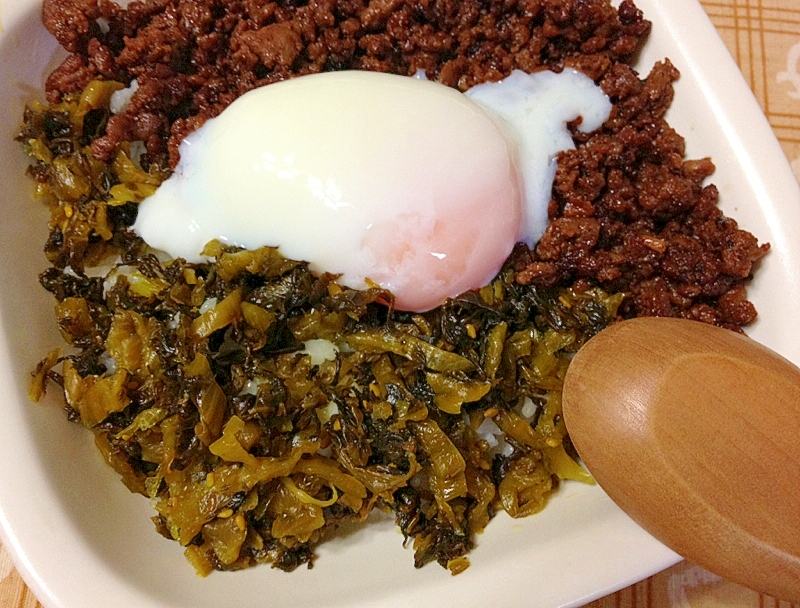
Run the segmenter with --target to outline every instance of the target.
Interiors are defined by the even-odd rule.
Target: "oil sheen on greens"
[[[201,575],[266,563],[288,571],[312,560],[315,546],[333,534],[341,521],[363,521],[376,508],[392,515],[413,550],[416,567],[434,560],[454,573],[464,570],[474,538],[500,509],[518,518],[538,512],[562,480],[592,481],[575,461],[560,413],[562,381],[571,353],[613,319],[623,295],[538,289],[514,283],[513,257],[493,283],[422,315],[393,311],[391,294],[377,287],[360,291],[341,288],[332,275],[314,276],[304,263],[285,259],[273,248],[244,251],[208,243],[209,264],[162,260],[129,230],[138,204],[167,176],[166,161],[122,147],[109,165],[93,160],[88,147],[107,119],[109,97],[121,84],[98,81],[56,106],[33,105],[27,109],[18,139],[33,160],[29,172],[51,213],[45,252],[51,264],[39,280],[55,297],[55,320],[69,348],[48,353],[33,374],[31,397],[38,401],[51,381],[63,391],[68,418],[90,429],[101,454],[131,491],[150,497],[156,530],[185,547],[185,555]]]

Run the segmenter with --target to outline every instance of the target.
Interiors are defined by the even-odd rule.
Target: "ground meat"
[[[597,81],[615,104],[605,127],[588,136],[574,130],[577,150],[561,154],[549,209],[550,225],[533,251],[517,247],[513,260],[519,283],[587,289],[596,285],[630,295],[619,311],[626,317],[642,315],[681,316],[736,329],[751,322],[756,314],[743,286],[768,248],[719,212],[716,188],[703,182],[715,170],[710,160],[686,161],[683,139],[664,120],[679,72],[667,61],[657,64],[644,81],[629,65],[651,27],[631,0],[614,9],[604,0],[320,0],[156,0],[134,1],[124,10],[109,0],[44,0],[43,23],[71,54],[49,78],[46,87],[50,102],[80,90],[96,77],[138,82],[139,88],[124,112],[109,119],[104,134],[91,143],[94,157],[109,162],[122,141],[144,140],[149,158],[176,167],[180,141],[242,94],[258,86],[300,75],[329,70],[364,69],[409,75],[424,69],[428,77],[463,91],[480,82],[502,79],[514,69],[577,68]]]
[[[364,69],[410,75],[424,69],[429,77],[463,90],[481,82],[501,79],[517,67],[529,72],[544,66],[575,65],[597,77],[614,62],[632,57],[651,27],[631,1],[625,0],[617,11],[604,0],[369,0],[324,0],[264,2],[253,0],[154,0],[130,3],[125,11],[109,0],[44,0],[43,23],[71,54],[46,82],[47,99],[55,103],[63,94],[78,92],[98,75],[127,83],[136,78],[141,86],[118,123],[111,122],[107,135],[94,143],[93,154],[105,162],[120,142],[138,138],[148,142],[148,151],[155,154],[159,138],[161,151],[169,151],[171,167],[176,166],[179,140],[210,117],[216,116],[238,96],[257,86],[323,70]],[[140,119],[139,113],[159,112],[166,120]],[[102,29],[96,19],[104,19]]]
[[[121,8],[109,0],[51,0],[43,5],[43,21],[48,29],[62,46],[71,53],[86,53],[89,41],[103,35],[98,19],[113,20],[119,18]]]
[[[754,235],[739,229],[735,221],[724,216],[717,206],[718,192],[714,185],[703,186],[703,180],[715,171],[711,160],[684,161],[684,141],[663,119],[673,97],[672,85],[679,72],[667,61],[657,65],[643,83],[629,66],[616,63],[599,81],[616,106],[604,127],[587,138],[576,149],[560,156],[551,202],[549,226],[533,252],[517,259],[518,281],[543,285],[568,284],[573,281],[631,294],[619,311],[624,317],[647,316],[683,317],[735,329],[754,321],[757,311],[747,299],[743,283],[751,277],[754,264],[769,251],[769,245],[759,245]]]
[[[290,25],[283,23],[273,23],[257,30],[244,32],[240,37],[241,42],[256,56],[251,58],[251,63],[255,64],[259,59],[264,67],[271,70],[278,66],[289,69],[303,49],[303,44],[300,34],[294,31]]]

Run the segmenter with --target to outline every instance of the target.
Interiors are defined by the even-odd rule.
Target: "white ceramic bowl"
[[[47,211],[31,198],[31,183],[24,175],[26,159],[13,139],[26,100],[41,99],[44,78],[57,62],[56,45],[39,22],[40,0],[4,0],[0,7],[0,165],[4,182],[0,193],[0,536],[29,585],[47,608],[157,608],[349,606],[416,606],[433,603],[440,607],[578,605],[642,579],[680,559],[623,515],[598,488],[567,482],[541,514],[515,522],[501,514],[489,526],[470,555],[472,566],[457,578],[435,565],[414,571],[411,549],[402,549],[402,537],[387,519],[360,527],[321,547],[314,568],[288,574],[265,567],[197,578],[178,545],[154,533],[148,500],[128,492],[95,451],[90,433],[66,421],[55,397],[37,406],[26,399],[30,371],[46,352],[61,342],[53,321],[53,301],[37,283],[37,274],[47,266],[41,250],[46,236]],[[718,168],[713,181],[720,187],[724,210],[773,248],[749,291],[762,316],[749,333],[795,362],[800,362],[800,344],[792,335],[800,324],[800,189],[778,144],[743,79],[696,0],[638,0],[655,28],[638,66],[645,73],[656,60],[668,55],[682,73],[669,121],[687,140],[690,157],[712,156]]]

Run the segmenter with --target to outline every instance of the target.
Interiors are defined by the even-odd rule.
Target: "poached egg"
[[[475,86],[465,94],[426,79],[357,71],[331,72],[295,78],[250,91],[185,139],[180,148],[181,159],[172,176],[140,204],[134,229],[150,246],[191,262],[201,262],[204,245],[212,239],[249,249],[273,245],[287,258],[307,261],[312,271],[339,274],[341,285],[362,289],[369,279],[394,293],[398,310],[425,311],[492,280],[518,240],[533,245],[544,232],[557,152],[574,147],[566,124],[582,116],[581,131],[597,130],[609,116],[611,103],[591,79],[574,70],[528,74],[517,71],[504,81]]]

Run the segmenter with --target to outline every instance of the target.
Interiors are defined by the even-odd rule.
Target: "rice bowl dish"
[[[12,411],[12,416],[20,416],[24,421],[19,428],[36,429],[36,433],[41,433],[41,439],[29,443],[36,446],[47,445],[51,447],[31,452],[29,447],[21,447],[17,453],[30,457],[13,458],[15,462],[26,461],[37,463],[43,458],[51,458],[46,468],[51,471],[59,471],[57,477],[62,481],[52,487],[48,481],[52,473],[42,479],[40,486],[32,486],[31,494],[42,496],[55,496],[54,501],[43,501],[53,507],[64,505],[69,507],[62,510],[58,509],[60,519],[53,520],[48,517],[37,518],[41,521],[50,521],[65,522],[69,525],[56,525],[62,535],[66,530],[71,532],[59,541],[59,535],[47,536],[55,542],[52,550],[57,553],[57,543],[61,542],[61,546],[80,547],[85,545],[87,538],[95,539],[87,546],[96,548],[87,551],[88,564],[93,567],[96,563],[101,570],[109,573],[109,578],[114,581],[120,581],[120,575],[114,572],[127,571],[135,571],[145,565],[148,569],[139,579],[142,585],[150,586],[149,592],[160,599],[147,599],[155,605],[180,605],[184,601],[189,605],[199,605],[200,596],[212,596],[216,593],[225,594],[224,586],[236,584],[241,590],[241,583],[228,582],[224,579],[207,585],[203,583],[194,591],[186,590],[197,584],[190,575],[180,586],[182,591],[189,595],[183,596],[179,594],[171,595],[170,585],[166,578],[159,576],[158,569],[168,570],[172,567],[167,565],[174,560],[179,568],[186,567],[181,563],[180,552],[173,551],[170,558],[164,554],[170,552],[160,545],[157,538],[151,542],[144,539],[151,534],[150,528],[151,524],[143,514],[146,506],[131,500],[124,490],[118,492],[113,488],[119,483],[113,479],[114,475],[103,469],[101,464],[90,464],[96,459],[92,452],[92,447],[84,442],[74,430],[65,425],[56,424],[53,428],[58,430],[59,435],[55,435],[56,430],[48,431],[52,422],[45,423],[53,416],[52,408],[38,408],[26,403],[24,399],[26,374],[41,354],[41,348],[26,347],[22,349],[14,348],[14,353],[30,352],[29,359],[17,364],[18,377],[13,385],[17,387],[17,393],[20,394],[19,411]],[[622,555],[626,553],[624,547],[631,543],[639,547],[645,547],[644,551],[650,554],[649,566],[643,569],[635,565],[642,559],[629,559],[628,566],[624,565],[624,558],[620,557],[623,570],[634,573],[626,576],[640,576],[649,573],[648,568],[657,569],[666,565],[676,558],[629,523],[625,529],[625,518],[616,513],[613,507],[604,503],[604,499],[600,493],[591,494],[594,490],[566,488],[553,500],[553,504],[535,518],[518,523],[512,523],[498,519],[478,540],[481,552],[488,552],[494,559],[478,558],[479,553],[475,553],[472,567],[454,580],[459,581],[464,577],[468,578],[463,582],[452,582],[448,580],[446,584],[455,585],[460,589],[473,589],[472,585],[478,585],[481,578],[492,571],[494,577],[505,576],[497,574],[496,569],[503,570],[509,578],[508,584],[496,587],[514,587],[513,580],[517,580],[513,573],[521,564],[515,566],[519,560],[533,550],[524,539],[535,533],[540,539],[542,549],[554,549],[569,562],[584,553],[584,547],[594,547],[597,552],[611,551],[615,554]],[[752,332],[753,336],[764,341],[790,358],[794,358],[788,344],[781,344],[781,332],[769,332],[769,317],[775,315],[786,323],[791,317],[791,311],[781,309],[780,306],[792,300],[791,293],[784,298],[763,303],[762,294],[771,272],[775,272],[779,276],[783,273],[791,274],[791,260],[796,259],[789,254],[791,248],[790,241],[782,235],[791,233],[788,227],[796,220],[796,211],[781,209],[780,213],[784,223],[780,229],[766,221],[758,210],[746,209],[743,203],[737,202],[735,216],[746,227],[756,233],[762,238],[771,242],[776,250],[786,254],[780,256],[781,264],[766,262],[752,293],[761,313],[761,319]],[[72,461],[82,462],[81,470],[97,472],[99,479],[108,480],[109,484],[106,490],[111,501],[111,511],[116,513],[114,521],[120,513],[131,514],[126,525],[131,525],[138,520],[142,525],[134,530],[141,531],[135,533],[132,529],[130,534],[121,539],[113,535],[105,536],[102,532],[110,522],[106,519],[108,515],[103,515],[91,508],[88,496],[80,497],[78,492],[73,492],[73,488],[77,487],[75,478],[70,476],[70,468],[63,465],[58,467],[58,462],[64,462],[64,449],[70,450],[73,455]],[[48,334],[42,329],[49,326],[50,312],[46,303],[36,305],[38,293],[34,286],[29,289],[14,289],[14,303],[7,308],[3,306],[5,326],[9,327],[9,322],[20,322],[24,311],[25,325],[31,329],[33,333],[24,336],[7,331],[11,337],[11,344],[20,345],[23,336],[26,344],[54,344],[53,333]],[[394,601],[386,598],[420,598],[419,594],[431,585],[439,585],[437,577],[442,576],[440,572],[425,570],[418,572],[410,572],[407,577],[394,575],[376,573],[368,568],[364,571],[370,573],[369,580],[374,582],[365,586],[363,604],[368,606],[370,601],[388,603]],[[626,580],[634,580],[625,576],[611,575],[616,581],[606,583],[602,589],[598,588],[596,583],[590,582],[601,580],[597,571],[581,570],[579,578],[585,583],[575,582],[564,572],[550,571],[547,576],[548,580],[558,581],[558,587],[570,588],[573,599],[566,598],[556,589],[551,592],[542,592],[542,604],[566,603],[584,598],[592,594],[606,593],[612,586],[624,584]],[[718,153],[716,149],[705,151],[706,146],[688,136],[690,148],[704,148],[700,154],[711,153],[720,168],[715,178],[723,193],[723,207],[729,192],[738,188],[741,193],[743,186],[738,183],[734,189],[735,180],[738,176],[725,173],[728,163],[737,160],[732,148],[728,148],[724,138],[720,139],[720,130],[711,127],[708,141],[721,142],[722,153]],[[358,547],[375,542],[377,537],[385,537],[390,539],[384,543],[388,546],[397,545],[399,540],[389,525],[381,528],[379,523],[379,531],[370,528],[366,539],[364,531],[335,540],[329,551],[348,553],[354,551],[354,555],[362,555],[363,564],[369,564],[370,560]],[[5,527],[9,547],[16,547],[23,560],[40,564],[31,570],[23,566],[23,571],[28,570],[30,575],[34,576],[32,571],[41,572],[42,557],[36,557],[35,541],[28,540],[20,542],[34,533],[34,527],[22,526],[18,523]],[[600,530],[596,530],[583,537],[570,538],[570,535],[561,538],[552,531],[564,525],[580,528],[584,525],[591,527],[591,521],[607,521],[599,526]],[[329,581],[328,576],[341,577],[335,574],[336,567],[332,565],[326,567],[325,562],[334,561],[325,559],[324,550],[320,549],[322,556],[312,572],[299,571],[291,576],[314,577],[325,577],[324,580]],[[34,210],[20,207],[20,201],[26,198],[17,195],[16,200],[9,202],[6,208],[15,210],[14,217],[17,224],[3,222],[5,226],[19,225],[19,218],[31,218],[30,225],[45,225],[40,218],[34,221]],[[696,77],[692,69],[688,70],[679,65],[684,71],[683,79],[678,85],[678,92],[676,96],[677,109],[673,110],[676,121],[680,121],[681,97],[685,90],[686,80]],[[19,507],[15,508],[15,499],[4,497],[3,508],[5,519],[9,523],[21,521]],[[313,594],[317,592],[321,594],[315,601],[322,603],[343,595],[336,592],[334,587],[328,586],[325,591],[308,589],[308,593],[312,594],[308,599],[315,600]],[[26,276],[33,277],[42,266],[36,267],[36,256],[31,253],[29,258],[24,256],[15,267],[31,269]],[[656,41],[663,42],[658,37],[658,27],[664,23],[673,23],[668,18],[671,14],[664,15],[654,8],[648,15],[654,21],[656,32],[655,37]],[[8,241],[11,253],[9,259],[20,259],[19,236],[14,237],[15,231],[10,231]],[[759,201],[761,205],[767,205],[770,198],[765,195],[766,191],[751,184],[744,190],[754,192],[753,198]],[[603,537],[602,530],[609,525],[616,529],[620,525],[621,535],[614,538],[600,538],[592,535],[598,533]],[[6,38],[2,41],[4,56],[6,48],[13,48],[14,43],[11,37],[15,32],[21,31],[19,25],[16,30],[12,28],[6,30]],[[257,577],[256,573],[239,573],[235,576],[247,576],[247,586],[253,585],[253,590],[258,587]],[[112,546],[119,542],[126,542],[124,538],[130,538],[132,544],[129,550],[117,552]],[[35,10],[27,12],[27,22],[32,31],[36,31],[36,20],[38,16]],[[143,605],[142,587],[132,590],[131,602]],[[43,601],[47,601],[48,594],[45,590],[49,585],[48,580],[54,580],[49,576],[45,576],[45,580],[38,587]],[[396,549],[401,554],[397,560],[389,557],[391,549],[381,549],[387,556],[387,560],[391,559],[398,563],[410,561],[401,555],[402,549]],[[792,185],[778,178],[770,187],[775,188],[782,185],[791,194]],[[683,118],[689,126],[699,128],[692,115],[689,111]],[[798,288],[789,280],[777,279],[777,283],[786,286],[789,290]],[[39,311],[39,323],[32,324],[29,311]],[[587,505],[594,505],[595,510],[590,514],[581,515],[581,509]],[[663,50],[657,55],[667,54],[675,60],[682,56],[671,49],[666,54]],[[62,433],[75,441],[71,444],[55,439]],[[405,589],[399,579],[403,579],[403,582],[413,580],[414,590]],[[15,285],[22,280],[20,270],[17,278],[13,278],[6,284]],[[645,49],[644,61],[653,48],[655,42],[651,40],[649,47]],[[499,546],[505,544],[504,557],[498,557]],[[283,592],[275,590],[276,602],[280,602]],[[12,125],[16,124],[17,118],[12,115],[7,119]],[[259,572],[261,576],[269,577],[274,574],[270,572]],[[148,555],[143,564],[136,556]],[[159,562],[150,556],[164,556],[163,561]],[[16,99],[21,100],[25,96],[15,91]],[[42,56],[42,63],[49,62],[50,56]],[[26,184],[19,179],[19,187],[24,190]],[[23,167],[24,163],[20,157],[17,163],[18,167]],[[701,107],[705,100],[693,100],[698,103],[697,107]],[[521,534],[514,531],[516,526],[522,526]],[[40,39],[44,45],[46,37],[40,32]],[[174,567],[173,572],[181,581],[183,575],[174,572]],[[81,593],[86,591],[74,589],[72,593]],[[291,592],[287,590],[285,598],[291,597]],[[543,518],[539,524],[533,521],[539,518]],[[495,524],[498,528],[496,532],[491,531]],[[8,22],[4,16],[4,23],[8,29]],[[22,105],[18,104],[16,108],[18,113]],[[481,592],[471,590],[469,593],[476,594]],[[647,11],[648,7],[643,2],[643,7]],[[658,17],[667,17],[662,22]],[[49,494],[43,488],[50,488]],[[10,175],[9,179],[18,179]],[[531,556],[524,559],[536,559]],[[156,584],[160,579],[163,584]],[[70,512],[76,515],[65,515]],[[42,335],[35,334],[38,330]],[[33,587],[37,588],[35,580]],[[387,590],[381,591],[381,586]],[[387,597],[384,593],[392,594]],[[226,597],[221,594],[218,598]],[[678,130],[682,130],[679,123]],[[398,599],[398,603],[405,601]],[[154,567],[157,562],[160,566]],[[108,540],[96,540],[104,538]]]

